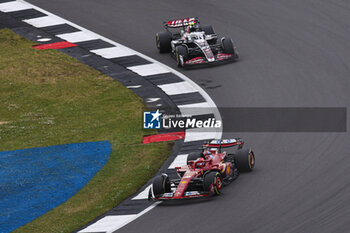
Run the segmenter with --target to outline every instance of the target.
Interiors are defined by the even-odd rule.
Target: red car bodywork
[[[175,167],[178,174],[183,174],[180,181],[176,187],[176,190],[169,193],[165,193],[161,196],[155,197],[151,199],[156,200],[170,200],[168,199],[176,200],[193,198],[200,197],[207,197],[215,194],[214,183],[209,191],[190,191],[186,192],[188,186],[194,179],[202,177],[207,172],[214,171],[219,172],[222,177],[228,176],[232,172],[234,168],[232,162],[223,162],[227,154],[228,153],[224,152],[220,153],[221,148],[236,146],[242,147],[244,142],[239,139],[229,139],[227,140],[215,140],[203,146],[209,148],[203,152],[203,157],[200,158],[194,161],[189,161],[189,165],[185,165],[180,167]],[[219,190],[223,185],[223,180],[216,180]],[[216,141],[219,143],[212,143]]]

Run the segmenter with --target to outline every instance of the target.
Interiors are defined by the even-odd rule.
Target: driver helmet
[[[208,158],[213,158],[213,154],[208,150],[204,152],[204,155]]]
[[[188,23],[187,30],[188,33],[192,32],[197,31],[198,27],[198,26],[195,21],[192,21]]]
[[[198,158],[195,162],[195,166],[196,168],[200,168],[205,166],[205,163],[204,158],[200,157],[202,158]]]

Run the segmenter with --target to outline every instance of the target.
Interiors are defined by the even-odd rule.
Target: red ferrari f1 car
[[[187,199],[201,197],[206,197],[220,194],[222,187],[230,183],[238,177],[240,172],[249,172],[254,168],[255,162],[255,157],[253,151],[250,149],[242,149],[244,142],[240,139],[226,139],[222,140],[214,140],[204,144],[202,152],[194,152],[189,154],[187,160],[187,165],[179,167],[175,167],[178,178],[170,179],[168,174],[163,173],[163,174],[154,178],[153,183],[149,191],[149,200],[174,200]],[[222,151],[223,148],[227,148],[230,147],[236,147],[230,154],[226,151]]]

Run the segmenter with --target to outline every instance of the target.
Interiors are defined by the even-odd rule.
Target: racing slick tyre
[[[181,67],[183,67],[186,60],[187,60],[188,54],[187,48],[184,46],[180,45],[176,47],[175,52],[176,57],[178,66]]]
[[[205,32],[206,35],[210,35],[215,34],[213,27],[210,25],[203,25],[202,27],[201,25],[201,29]]]
[[[158,49],[160,53],[167,53],[171,51],[171,42],[172,38],[170,33],[166,32],[158,32],[156,35],[156,44]]]
[[[230,38],[223,38],[221,41],[221,45],[222,49],[225,54],[233,54],[233,55],[235,54],[235,50],[232,39]]]
[[[202,31],[204,31],[206,35],[210,35],[215,34],[213,27],[210,25],[205,25],[201,27]],[[217,38],[213,38],[215,39],[208,40],[208,43],[212,45],[212,44],[216,44],[217,40]]]
[[[203,188],[205,192],[206,191],[210,192],[210,195],[219,195],[220,193],[220,191],[223,186],[222,177],[220,173],[216,171],[212,171],[208,173],[204,176]]]
[[[188,155],[187,160],[187,165],[189,165],[189,161],[193,161],[196,160],[202,156],[201,153],[202,152],[192,152]]]
[[[155,177],[152,184],[153,192],[155,196],[163,194],[169,192],[171,192],[170,183],[169,177],[161,175],[156,177]]]
[[[253,170],[255,163],[255,157],[253,151],[250,149],[241,149],[243,150],[238,150],[236,154],[234,155],[235,163],[236,166],[240,172],[248,172]]]

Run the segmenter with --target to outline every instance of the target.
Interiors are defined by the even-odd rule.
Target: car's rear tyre
[[[255,156],[252,150],[250,149],[240,149],[242,150],[238,150],[237,153],[234,154],[235,164],[239,171],[242,172],[249,172],[253,170],[255,163]]]
[[[220,191],[223,186],[222,177],[220,173],[216,171],[211,171],[204,176],[203,187],[204,191],[210,192],[211,195],[219,195],[220,193]]]
[[[180,67],[183,67],[186,60],[187,60],[188,54],[187,48],[184,46],[180,45],[176,47],[175,52],[176,57],[177,61],[177,65]]]
[[[210,35],[215,34],[213,27],[210,25],[204,25],[202,26],[201,27],[202,31],[204,31],[206,35]]]
[[[159,52],[162,53],[167,53],[171,51],[171,42],[172,38],[170,33],[168,32],[158,32],[156,35],[156,44]]]
[[[196,160],[201,157],[201,152],[192,152],[188,155],[187,160],[187,164],[189,164],[189,161],[193,161]]]
[[[159,176],[155,177],[152,184],[153,192],[153,193],[155,196],[163,194],[169,192],[171,192],[170,183],[169,177],[162,175]]]
[[[223,40],[222,38],[221,44],[221,48],[222,46],[223,53],[227,54],[231,54],[233,55],[235,54],[235,50],[233,42],[231,38],[224,38]]]

